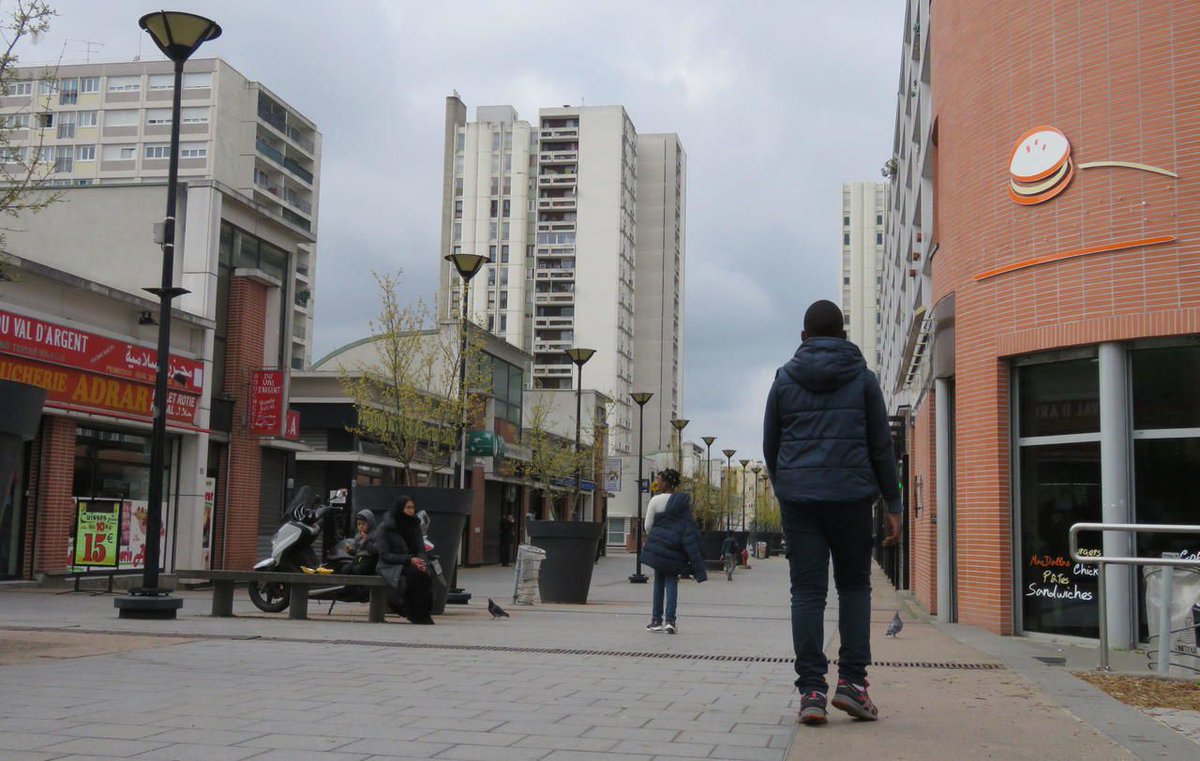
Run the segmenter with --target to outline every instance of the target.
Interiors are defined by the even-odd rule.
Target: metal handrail
[[[1164,558],[1130,557],[1080,556],[1076,537],[1080,531],[1101,531],[1103,543],[1103,532],[1144,533],[1200,534],[1200,525],[1089,523],[1078,523],[1071,526],[1069,533],[1069,547],[1071,559],[1076,563],[1097,565],[1097,570],[1100,655],[1099,671],[1111,671],[1109,660],[1105,568],[1107,564],[1139,566],[1160,566],[1172,568],[1200,568],[1200,559],[1191,560]],[[1169,601],[1164,600],[1162,607],[1169,622],[1164,628],[1160,623],[1160,668],[1164,651],[1163,644],[1170,636],[1163,637],[1163,632],[1170,632],[1169,617]]]

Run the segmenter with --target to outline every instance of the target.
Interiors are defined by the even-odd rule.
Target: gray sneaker
[[[650,632],[659,633],[664,632],[664,625],[660,622],[653,622],[646,626],[646,631]]]
[[[668,634],[677,634],[677,628],[675,622],[669,622],[664,625],[663,630]]]

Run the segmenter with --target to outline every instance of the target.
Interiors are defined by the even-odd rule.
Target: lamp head
[[[700,438],[706,445],[706,447],[711,447],[712,443],[718,438],[714,436],[705,436]]]
[[[630,395],[634,402],[641,407],[645,405],[653,396],[653,392],[632,392]]]
[[[732,458],[732,456],[736,453],[736,449],[725,449],[721,451],[726,457],[728,459]]]
[[[491,260],[487,257],[480,254],[449,254],[443,258],[453,265],[464,282],[469,282],[482,267]]]
[[[175,11],[157,11],[145,15],[139,19],[139,26],[150,35],[158,48],[171,60],[178,63],[185,61],[205,42],[219,37],[222,32],[221,27],[209,19],[190,13]]]
[[[762,467],[763,466],[755,464],[750,470],[756,474],[756,476],[762,471]]]
[[[576,366],[581,367],[589,361],[591,357],[595,354],[596,350],[592,349],[575,347],[570,349],[565,350],[565,352]]]
[[[751,461],[748,459],[740,459],[739,462],[742,468],[745,469],[749,463]]]
[[[679,418],[675,418],[670,421],[672,425],[676,430],[681,432],[688,424],[691,420]]]

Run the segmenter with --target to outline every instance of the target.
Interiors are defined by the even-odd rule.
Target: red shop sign
[[[154,349],[58,325],[0,309],[0,354],[18,356],[41,362],[153,385],[157,371],[157,353]],[[170,385],[180,391],[199,395],[203,389],[203,365],[201,361],[170,355],[168,368]]]
[[[298,441],[300,437],[300,413],[289,409],[286,414],[286,424],[284,436],[287,440]]]
[[[51,406],[61,406],[74,409],[80,408],[111,412],[151,419],[154,390],[153,386],[28,360],[23,358],[0,356],[0,380],[9,380],[41,387],[47,390],[47,403]],[[168,421],[195,425],[198,397],[169,388],[166,409]]]
[[[253,373],[251,383],[249,427],[251,435],[268,436],[279,436],[283,431],[285,411],[284,406],[284,372],[280,370],[258,370]]]

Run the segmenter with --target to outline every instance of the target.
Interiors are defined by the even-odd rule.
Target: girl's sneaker
[[[827,723],[827,712],[826,708],[827,700],[826,692],[812,691],[803,695],[801,699],[801,707],[799,713],[799,722],[806,725],[818,725]]]
[[[669,634],[677,634],[677,628],[675,622],[667,622],[663,628],[664,631]]]
[[[864,679],[862,685],[856,685],[844,679],[839,679],[838,685],[832,701],[833,706],[860,720],[871,721],[878,720],[878,710],[871,700],[867,693],[868,682]]]
[[[646,626],[646,631],[651,632],[659,633],[664,631],[664,625],[660,622],[652,622]]]

